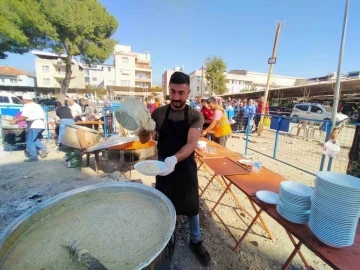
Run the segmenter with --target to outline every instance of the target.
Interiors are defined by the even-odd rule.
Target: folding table
[[[303,244],[310,250],[327,263],[332,269],[351,270],[360,269],[360,227],[358,224],[354,243],[351,247],[337,248],[333,248],[326,245],[319,241],[309,228],[307,224],[296,224],[289,221],[280,216],[277,211],[275,205],[266,204],[255,197],[252,197],[252,201],[263,211],[265,212],[284,228],[291,241],[294,246],[294,249],[281,269],[287,269],[290,265],[294,257],[298,254],[303,262],[307,269],[313,269],[306,261],[300,249]],[[298,242],[295,241],[294,237],[298,238]]]
[[[229,192],[233,198],[238,208],[239,209],[244,212],[252,218],[252,216],[241,204],[236,196],[231,189],[232,182],[225,180],[230,176],[241,176],[249,178],[253,173],[238,163],[239,157],[230,157],[226,158],[203,158],[202,160],[205,165],[213,171],[213,175],[209,182],[206,186],[201,192],[200,196],[202,196],[209,186],[217,176],[220,177],[224,190],[212,209],[211,208],[210,215],[215,214],[220,221],[238,246],[238,241],[231,231],[225,223],[220,216],[215,210],[218,205],[225,195],[225,194]],[[260,216],[260,223],[258,223],[267,233],[272,240],[273,237],[267,226]],[[249,200],[258,217],[261,213],[259,213],[254,204]]]

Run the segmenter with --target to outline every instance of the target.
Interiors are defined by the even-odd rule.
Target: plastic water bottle
[[[255,173],[259,173],[261,166],[261,162],[257,161],[255,162],[254,162],[253,166],[253,170]]]

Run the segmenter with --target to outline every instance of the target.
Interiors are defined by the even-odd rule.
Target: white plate
[[[360,190],[360,182],[359,178],[341,173],[324,171],[320,171],[317,175],[317,177],[318,177],[325,181],[337,186],[351,189]]]
[[[256,197],[260,200],[266,203],[271,204],[277,204],[277,203],[279,199],[279,195],[275,193],[270,191],[263,190],[261,191],[256,192]]]
[[[160,161],[152,160],[147,160],[136,163],[134,166],[134,169],[141,173],[141,174],[149,176],[155,176],[160,174],[166,171],[167,169],[167,167],[165,163]],[[144,164],[148,164],[148,166],[157,166],[158,170],[155,172],[151,172],[146,169],[142,168],[143,167],[142,165]]]
[[[284,181],[280,183],[281,190],[282,189],[283,189],[289,193],[293,194],[294,195],[307,197],[311,197],[313,193],[313,189],[310,187],[298,182],[292,181]]]

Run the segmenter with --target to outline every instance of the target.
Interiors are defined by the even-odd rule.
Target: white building
[[[228,90],[228,94],[238,94],[247,91],[264,90],[266,87],[268,75],[267,73],[262,73],[254,72],[243,70],[232,70],[226,73],[226,86]],[[270,89],[295,86],[299,80],[304,80],[296,77],[283,76],[279,75],[272,75],[270,83]]]
[[[37,87],[60,88],[62,83],[65,78],[65,62],[66,54],[58,55],[54,53],[34,51],[32,53],[38,57],[35,60],[35,66],[37,82]],[[81,89],[85,88],[84,69],[81,63],[73,58],[72,63],[72,72],[70,84],[69,88],[77,88]]]
[[[116,45],[114,53],[115,77],[115,85],[122,87],[135,88],[150,89],[152,86],[152,76],[151,57],[147,49],[145,53],[140,53],[132,52],[131,46],[120,45]]]
[[[36,77],[26,72],[10,66],[0,66],[0,85],[5,86],[20,86],[35,87],[36,85]]]
[[[101,88],[105,88],[108,86],[114,86],[116,81],[115,76],[115,67],[112,65],[101,64],[103,65],[84,65],[84,71],[85,85],[90,85],[94,87]]]
[[[163,96],[166,97],[166,95],[169,95],[169,87],[168,89],[170,78],[174,72],[178,71],[183,72],[184,72],[184,67],[175,66],[173,70],[165,70],[163,74],[162,75],[162,82]]]
[[[191,92],[189,98],[190,99],[192,99],[196,97],[197,96],[207,97],[209,95],[208,91],[208,87],[207,82],[205,76],[205,69],[204,69],[203,73],[201,69],[199,69],[194,71],[189,74],[190,78],[190,86]],[[202,78],[202,74],[203,76],[203,81]]]

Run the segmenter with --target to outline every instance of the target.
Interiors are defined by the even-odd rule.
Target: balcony
[[[145,64],[135,64],[135,68],[138,69],[149,69],[147,70],[151,69],[150,70],[153,68],[149,65]]]
[[[151,76],[136,76],[135,74],[135,81],[138,82],[149,82],[150,84],[151,80]]]
[[[54,66],[66,66],[65,62],[63,60],[59,59],[55,60],[52,61],[52,62]]]
[[[67,73],[64,72],[55,72],[53,75],[54,78],[65,78],[65,74]]]

